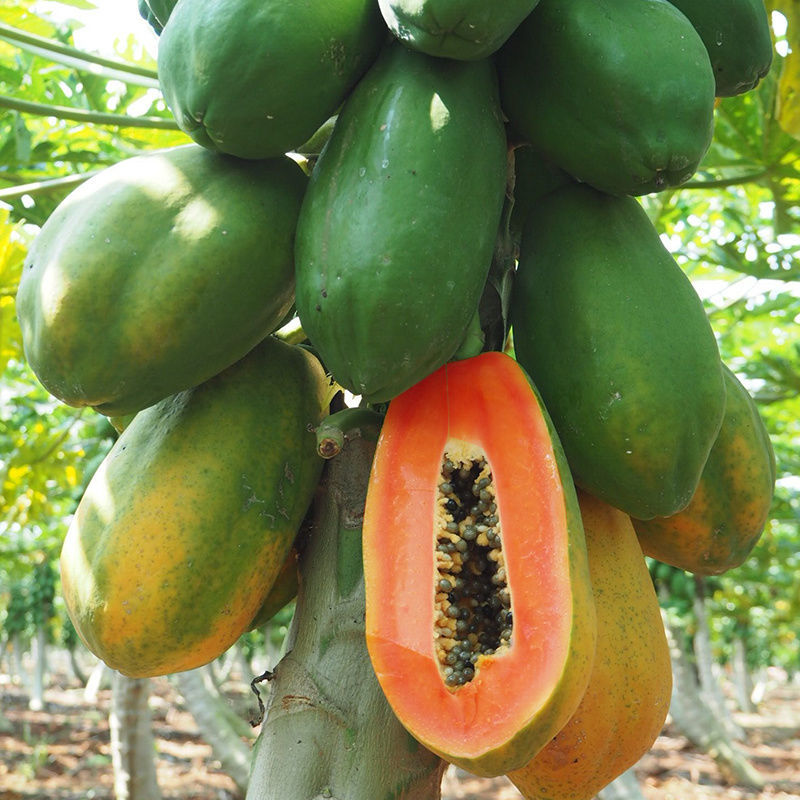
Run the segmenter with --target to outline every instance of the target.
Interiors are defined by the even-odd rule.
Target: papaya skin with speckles
[[[657,598],[629,516],[584,492],[578,495],[587,548],[589,567],[597,619],[597,649],[588,687],[575,713],[544,749],[524,767],[507,775],[527,800],[588,800],[637,761],[650,747],[662,728],[670,703],[672,681],[669,652]]]
[[[269,338],[238,363],[209,381],[140,412],[126,428],[89,483],[65,539],[60,560],[64,599],[76,630],[88,648],[111,667],[130,677],[147,677],[187,670],[208,663],[229,648],[248,628],[280,572],[315,491],[322,465],[312,430],[322,419],[329,395],[327,379],[319,363],[308,351]]]
[[[677,514],[645,521],[632,520],[645,554],[665,563],[701,575],[721,574],[743,563],[761,536],[770,510],[776,475],[775,456],[768,434],[754,402],[747,390],[730,370],[725,366],[726,394],[726,409],[721,428],[702,473],[699,484],[688,506]]]

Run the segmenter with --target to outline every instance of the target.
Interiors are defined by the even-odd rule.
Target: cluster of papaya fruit
[[[363,534],[367,645],[381,686],[401,722],[427,748],[479,775],[508,774],[527,799],[587,800],[648,750],[667,716],[671,687],[669,653],[644,554],[696,573],[715,574],[743,563],[765,524],[775,479],[774,454],[753,400],[721,358],[700,299],[635,197],[681,184],[695,172],[712,138],[715,98],[751,90],[770,67],[773,46],[763,0],[506,0],[342,0],[328,4],[269,0],[139,0],[140,10],[159,34],[159,78],[168,107],[194,143],[121,162],[82,184],[53,212],[30,249],[16,300],[27,358],[45,388],[68,405],[91,406],[110,417],[122,433],[85,492],[65,540],[61,562],[64,597],[80,637],[108,664],[133,677],[163,674],[208,663],[293,592],[292,546],[323,469],[314,434],[341,388],[384,415],[367,494]],[[300,318],[303,343],[288,342],[285,323]]]

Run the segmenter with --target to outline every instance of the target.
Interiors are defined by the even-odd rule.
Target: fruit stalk
[[[374,800],[378,798],[401,800],[438,800],[445,763],[417,743],[400,725],[384,698],[371,667],[364,641],[365,598],[361,556],[361,526],[367,485],[374,447],[374,436],[354,436],[350,430],[342,453],[328,462],[314,506],[310,533],[299,560],[300,586],[295,615],[287,638],[286,653],[276,668],[270,686],[266,716],[255,751],[247,800],[318,800]]]

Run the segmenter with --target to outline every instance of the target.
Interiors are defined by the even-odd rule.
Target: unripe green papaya
[[[518,244],[526,222],[530,214],[542,201],[544,197],[557,189],[575,181],[570,175],[546,160],[527,143],[514,147],[514,168],[513,205],[510,218],[509,228],[514,241]]]
[[[725,388],[717,344],[700,298],[661,240],[641,205],[632,197],[612,197],[577,182],[553,192],[531,213],[523,233],[517,278],[513,291],[511,317],[517,358],[539,388],[560,437],[576,483],[609,504],[641,519],[673,514],[688,505],[722,421],[725,403]]]
[[[502,104],[512,128],[551,161],[578,179],[608,193],[639,195],[678,185],[692,176],[712,139],[715,77],[703,41],[685,16],[666,0],[542,0],[497,54]]]
[[[247,630],[280,573],[314,493],[323,463],[317,454],[313,429],[324,416],[329,398],[328,383],[320,364],[308,351],[269,337],[233,366],[199,386],[170,397],[140,412],[122,433],[88,485],[68,531],[60,557],[64,599],[75,628],[89,649],[113,668],[132,677],[154,676],[195,668],[216,658]]]
[[[726,407],[722,425],[705,465],[697,488],[688,506],[671,517],[632,521],[645,554],[663,562],[696,574],[720,574],[742,564],[750,553],[761,535],[770,510],[776,474],[775,456],[768,434],[755,403],[745,387],[727,367],[723,367],[726,384]]]
[[[425,56],[395,43],[387,47],[344,105],[331,137],[314,168],[300,214],[296,243],[297,308],[303,327],[338,383],[373,402],[391,399],[446,362],[455,353],[478,306],[491,261],[504,195],[506,176],[506,141],[498,104],[494,71],[490,61],[464,62]]]
[[[733,96],[752,90],[768,72],[773,59],[773,47],[770,27],[764,0],[669,0],[672,4],[682,11],[694,26],[706,46],[715,76],[717,96]]]
[[[160,35],[173,9],[176,4],[177,0],[138,0],[138,7],[140,15],[147,21],[158,35]]]
[[[171,15],[159,41],[158,72],[164,97],[180,128],[205,147],[245,158],[259,159],[277,156],[303,144],[335,111],[376,56],[387,32],[374,0],[340,0],[334,3],[322,3],[309,0],[181,0]]]
[[[501,3],[487,3],[483,0],[378,0],[385,21],[392,32],[409,47],[430,55],[463,60],[475,60],[487,57],[496,51],[537,4],[540,0],[505,0]]]
[[[307,178],[296,163],[285,157],[255,164],[216,154],[194,144],[126,160],[100,172],[71,193],[47,220],[28,252],[17,295],[17,308],[27,360],[44,387],[70,406],[88,405],[109,416],[125,416],[212,377],[242,357],[279,325],[294,301],[294,233]]]

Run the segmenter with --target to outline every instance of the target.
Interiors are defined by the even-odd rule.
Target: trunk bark
[[[735,741],[743,741],[746,737],[744,730],[735,721],[724,695],[720,682],[714,672],[710,635],[705,597],[705,582],[702,576],[694,575],[695,592],[693,606],[696,622],[696,631],[693,640],[693,647],[700,686],[706,702],[710,706],[730,737]]]
[[[214,756],[220,763],[224,772],[230,776],[242,794],[246,791],[250,766],[251,749],[240,737],[242,733],[251,735],[246,722],[237,717],[213,687],[210,674],[204,667],[175,674],[174,679],[186,703],[188,709],[192,714],[203,738],[211,747]]]
[[[44,705],[44,691],[47,657],[47,649],[46,632],[43,626],[39,626],[36,631],[34,642],[34,668],[32,678],[29,708],[37,711],[43,709]]]
[[[733,642],[733,655],[732,660],[733,682],[736,700],[739,709],[746,713],[752,713],[756,710],[753,698],[755,688],[751,673],[747,663],[745,642],[741,636],[737,636]]]
[[[256,746],[247,800],[439,800],[444,763],[412,739],[395,718],[378,685],[367,654],[364,635],[364,586],[361,559],[361,522],[374,444],[352,434],[341,453],[328,462],[315,504],[311,532],[300,559],[300,587],[296,611],[287,637],[286,654],[277,666],[270,686],[266,719]]]
[[[666,635],[669,643],[673,675],[673,688],[670,709],[672,719],[678,729],[694,744],[714,759],[729,782],[748,788],[761,789],[765,780],[730,738],[701,693],[699,684],[682,644],[682,636],[672,628],[664,615]]]
[[[623,773],[610,784],[599,792],[597,796],[598,800],[646,800],[633,768],[630,768]]]
[[[112,699],[109,717],[115,800],[160,800],[161,796],[156,777],[156,754],[150,710],[148,704],[150,685],[149,679],[131,679],[114,672],[112,680]]]

